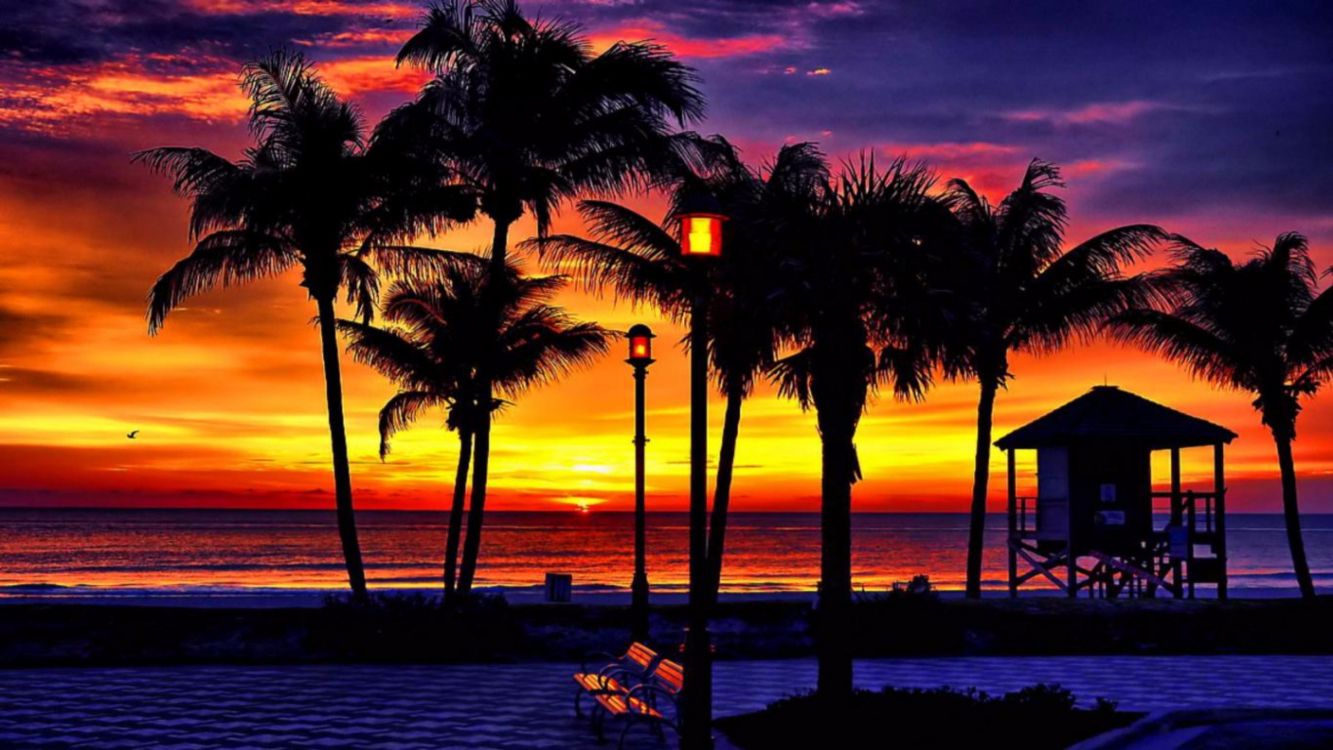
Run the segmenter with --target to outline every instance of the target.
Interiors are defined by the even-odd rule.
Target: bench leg
[[[581,718],[583,715],[581,711],[581,699],[584,693],[584,691],[580,688],[576,693],[574,705],[576,717]]]
[[[627,714],[625,718],[625,725],[621,731],[617,747],[619,750],[623,750],[627,734],[634,723],[633,717]]]
[[[592,721],[598,743],[600,744],[605,742],[605,736],[604,729],[605,719],[608,714],[603,710],[593,709]]]

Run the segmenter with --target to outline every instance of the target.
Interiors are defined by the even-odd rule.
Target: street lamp
[[[723,215],[703,210],[699,210],[680,215],[681,231],[681,246],[682,254],[687,257],[707,256],[720,257],[722,250],[722,224],[725,219]]]
[[[725,218],[713,197],[695,194],[682,200],[678,210],[681,252],[687,263],[695,264],[693,276],[695,287],[691,312],[690,339],[691,427],[689,533],[689,578],[688,627],[685,639],[685,680],[682,711],[681,747],[690,750],[706,750],[712,747],[711,722],[712,685],[710,638],[708,631],[709,608],[707,551],[707,394],[708,382],[707,353],[708,349],[707,316],[709,289],[704,263],[723,254],[722,225]]]
[[[646,572],[645,448],[647,440],[645,433],[645,381],[648,366],[654,362],[652,358],[652,341],[654,335],[647,325],[636,324],[627,331],[628,345],[628,357],[626,362],[633,367],[635,383],[635,492],[634,573],[631,586],[631,610],[632,632],[634,640],[641,641],[647,639],[649,620],[649,585]]]

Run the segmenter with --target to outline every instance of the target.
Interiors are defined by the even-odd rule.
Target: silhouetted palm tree
[[[379,135],[416,146],[423,158],[441,163],[480,196],[480,210],[492,224],[491,263],[498,275],[506,264],[510,226],[528,212],[535,218],[538,235],[545,235],[552,217],[562,202],[587,193],[616,192],[679,167],[687,140],[670,135],[671,123],[681,125],[702,115],[703,101],[691,70],[677,62],[664,47],[655,44],[618,42],[596,56],[577,26],[562,22],[527,18],[512,0],[454,0],[432,7],[421,30],[404,44],[397,62],[414,64],[435,74],[416,99],[391,113]],[[473,508],[485,506],[486,463],[478,454],[473,477]],[[488,439],[488,421],[479,427],[478,446]],[[483,373],[480,398],[484,403],[490,390]]]
[[[769,239],[779,232],[791,199],[828,176],[822,157],[810,143],[782,147],[771,164],[758,171],[746,166],[733,146],[719,137],[708,144],[711,165],[706,173],[681,175],[672,196],[673,206],[659,224],[626,207],[603,201],[583,201],[579,206],[591,237],[559,235],[524,243],[543,252],[549,261],[569,268],[593,292],[610,289],[616,296],[652,305],[679,322],[688,318],[695,287],[706,283],[711,291],[709,307],[710,366],[726,401],[708,540],[709,598],[715,602],[719,590],[735,458],[743,401],[752,393],[756,380],[775,363],[781,328],[769,299],[776,286],[780,260]],[[702,191],[716,200],[720,211],[728,217],[722,258],[704,265],[687,262],[681,255],[676,216],[685,196]]]
[[[662,45],[618,42],[596,56],[577,26],[559,21],[527,19],[512,0],[448,1],[430,10],[423,28],[403,45],[397,60],[420,66],[436,75],[415,101],[394,111],[386,121],[388,130],[417,138],[481,197],[481,211],[494,224],[491,259],[497,271],[505,265],[509,227],[528,211],[536,219],[538,234],[543,236],[561,202],[589,192],[616,192],[679,163],[678,141],[669,135],[671,120],[681,125],[702,115],[703,101],[691,70],[677,62]]]
[[[393,244],[424,231],[435,231],[447,220],[469,220],[476,204],[467,190],[449,185],[438,165],[420,162],[388,145],[366,145],[360,112],[329,89],[300,54],[277,52],[244,68],[241,86],[251,101],[250,124],[256,143],[235,163],[202,148],[164,147],[141,152],[134,158],[174,178],[174,190],[191,201],[190,234],[197,243],[192,253],[158,278],[148,297],[148,325],[153,334],[161,328],[168,313],[188,297],[219,285],[228,286],[301,268],[303,285],[317,305],[333,457],[338,525],[351,588],[357,598],[365,596],[365,579],[355,524],[341,396],[341,382],[335,330],[334,300],[341,289],[364,319],[372,314],[379,283],[375,267],[408,274],[432,269],[441,260],[436,252]]]
[[[1301,398],[1312,396],[1333,373],[1333,286],[1318,292],[1318,276],[1303,235],[1285,232],[1245,263],[1236,264],[1222,251],[1202,248],[1180,237],[1176,265],[1153,274],[1152,282],[1169,305],[1164,308],[1139,308],[1122,314],[1111,323],[1116,335],[1187,366],[1193,374],[1220,386],[1255,394],[1254,405],[1275,440],[1281,480],[1283,507],[1294,570],[1302,596],[1312,598],[1315,594],[1300,527],[1296,475],[1292,451]]]
[[[779,361],[772,372],[782,395],[796,398],[803,409],[814,406],[821,443],[821,572],[817,623],[818,693],[833,700],[847,697],[853,687],[850,643],[851,571],[851,486],[862,476],[854,443],[858,422],[876,388],[887,383],[900,398],[914,399],[923,397],[938,350],[934,346],[939,315],[927,308],[932,293],[926,283],[927,261],[935,254],[944,208],[928,194],[934,178],[926,169],[896,160],[885,170],[878,169],[871,158],[844,166],[843,174],[820,186],[810,186],[805,197],[806,209],[793,208],[780,237],[787,272],[783,286],[772,302],[782,309],[799,350]]]
[[[389,454],[391,436],[411,425],[422,413],[437,407],[446,411],[445,427],[458,433],[459,447],[443,562],[443,588],[446,602],[456,591],[458,557],[474,434],[483,415],[475,394],[474,360],[478,355],[475,332],[481,326],[477,317],[476,298],[470,294],[467,285],[458,283],[457,274],[448,272],[445,284],[461,293],[438,297],[440,320],[449,324],[429,340],[419,340],[413,331],[392,328],[384,329],[341,320],[339,328],[350,338],[349,350],[357,360],[372,365],[402,389],[386,403],[379,413],[380,453],[381,461]],[[395,290],[394,300],[402,296],[402,290]]]
[[[425,410],[440,405],[447,409],[449,426],[460,431],[460,450],[444,563],[447,595],[455,591],[452,585],[461,525],[469,438],[475,439],[475,462],[480,466],[489,459],[489,443],[481,438],[490,432],[482,427],[505,402],[498,399],[480,400],[483,377],[508,400],[533,387],[551,382],[607,350],[609,332],[592,323],[576,323],[564,310],[548,303],[565,282],[563,276],[527,277],[512,263],[498,279],[480,258],[445,269],[438,280],[397,282],[388,293],[381,316],[396,327],[382,329],[354,321],[340,321],[340,328],[350,336],[349,350],[357,360],[371,365],[396,383],[401,390],[381,411],[380,424],[383,439],[415,420]],[[462,564],[456,591],[466,596],[473,583],[480,546],[482,508],[474,494],[468,517]]]
[[[1099,330],[1108,317],[1144,300],[1145,288],[1136,277],[1124,278],[1120,267],[1148,255],[1164,233],[1150,224],[1124,226],[1106,231],[1069,250],[1062,250],[1066,218],[1065,203],[1048,190],[1062,186],[1057,166],[1037,160],[1030,162],[1020,186],[994,207],[963,180],[951,180],[946,198],[960,224],[958,239],[950,249],[945,281],[959,304],[959,324],[953,327],[955,350],[944,362],[946,375],[976,378],[980,386],[966,572],[966,596],[979,599],[994,405],[998,390],[1005,387],[1011,374],[1007,360],[1011,352],[1049,353],[1077,338],[1088,339]]]

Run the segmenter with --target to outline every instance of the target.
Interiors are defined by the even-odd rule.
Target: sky
[[[404,0],[50,0],[0,6],[0,505],[331,507],[329,448],[314,307],[291,276],[199,296],[172,314],[159,336],[147,336],[143,301],[153,279],[189,250],[185,206],[164,180],[129,162],[133,151],[159,145],[199,145],[235,158],[246,144],[245,107],[235,81],[242,62],[280,46],[303,50],[337,91],[357,102],[371,122],[418,90],[423,74],[393,66],[392,55],[422,19],[423,6]],[[723,0],[586,0],[524,4],[530,12],[579,22],[597,49],[621,39],[659,41],[697,70],[710,105],[701,132],[725,134],[757,164],[786,142],[816,141],[836,160],[864,152],[926,160],[943,178],[962,177],[994,199],[1013,187],[1034,156],[1063,165],[1071,214],[1070,243],[1119,224],[1150,221],[1241,258],[1285,230],[1306,233],[1321,270],[1333,263],[1333,8],[1323,3],[971,2],[926,3]],[[498,509],[629,508],[632,501],[632,378],[619,349],[593,366],[521,399],[498,423],[493,441],[491,506]],[[1121,346],[1094,342],[1039,359],[1018,355],[994,413],[997,436],[1105,382],[1232,428],[1240,437],[1227,449],[1232,510],[1271,511],[1278,507],[1274,450],[1245,393],[1217,391],[1170,364]],[[964,511],[969,497],[977,389],[974,383],[939,383],[921,404],[878,398],[862,422],[857,442],[865,478],[855,489],[855,509],[866,511]],[[458,443],[434,415],[397,439],[388,461],[378,461],[375,417],[393,389],[375,373],[345,359],[345,398],[358,508],[443,508],[449,494]],[[764,388],[743,407],[734,510],[814,510],[818,503],[819,444],[812,416]],[[684,507],[688,469],[686,362],[676,329],[648,310],[573,290],[561,299],[577,315],[620,330],[647,321],[661,337],[648,382],[648,492],[654,510]],[[1305,405],[1296,450],[1305,510],[1333,512],[1333,394],[1332,389]],[[489,231],[478,223],[433,239],[433,246],[481,251]],[[1186,451],[1185,479],[1203,487],[1210,468],[1206,451]],[[993,460],[992,507],[1002,507],[1001,456]],[[657,196],[626,198],[650,214],[661,210]],[[1030,456],[1020,458],[1020,490],[1033,484]],[[577,216],[566,209],[555,229],[578,232]],[[721,402],[711,412],[715,453]],[[511,236],[521,239],[534,231],[526,221]]]

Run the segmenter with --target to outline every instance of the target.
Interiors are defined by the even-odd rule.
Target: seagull
[[[126,437],[129,439],[136,439],[137,434],[141,431],[137,429],[127,433]]]

